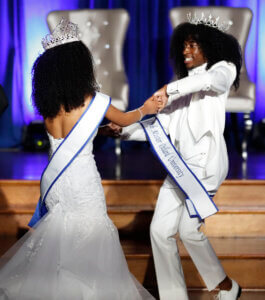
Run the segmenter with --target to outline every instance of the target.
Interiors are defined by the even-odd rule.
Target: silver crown
[[[210,14],[208,17],[205,16],[203,12],[201,13],[201,17],[197,17],[196,13],[192,16],[191,12],[187,14],[187,18],[189,22],[190,23],[195,25],[202,24],[211,27],[215,28],[223,32],[225,32],[229,30],[229,29],[233,24],[232,20],[224,21],[220,21],[219,18],[220,20],[219,16],[215,18]]]
[[[47,34],[42,40],[42,45],[45,50],[52,48],[59,45],[76,41],[79,41],[79,32],[78,25],[73,23],[72,23],[64,18],[62,18],[60,22],[55,28],[52,32],[51,34]]]

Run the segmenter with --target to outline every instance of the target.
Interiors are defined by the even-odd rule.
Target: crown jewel
[[[187,14],[187,18],[189,22],[190,23],[195,25],[202,24],[211,27],[215,28],[223,32],[225,32],[229,30],[229,29],[233,24],[234,23],[230,20],[226,21],[220,21],[219,18],[220,20],[219,16],[215,18],[211,14],[207,17],[205,16],[203,12],[201,13],[201,17],[197,17],[196,13],[192,16],[191,12]]]
[[[55,28],[52,32],[51,34],[47,34],[42,40],[42,45],[45,50],[52,48],[59,45],[76,41],[79,41],[79,32],[78,25],[73,23],[72,23],[64,18],[62,18],[60,22]]]

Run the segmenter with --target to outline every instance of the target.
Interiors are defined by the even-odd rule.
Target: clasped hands
[[[159,113],[167,104],[168,100],[167,89],[167,85],[164,85],[164,86],[154,93],[153,96],[157,102],[161,103],[161,110],[160,108]]]
[[[154,105],[150,102],[155,100],[156,104],[156,113],[159,113],[167,104],[168,100],[167,89],[167,85],[164,85],[162,88],[157,91],[149,98],[145,101],[144,105]],[[105,128],[104,132],[102,132],[102,134],[116,138],[120,137],[121,131],[122,131],[122,127],[112,122],[111,122],[104,126]]]

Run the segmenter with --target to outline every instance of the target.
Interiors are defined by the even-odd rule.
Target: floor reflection
[[[115,156],[115,147],[107,148],[95,151],[95,159],[102,179],[163,179],[166,175],[165,171],[146,143],[138,143],[134,142],[134,144],[122,147],[122,153],[120,157]],[[48,152],[27,152],[20,150],[2,150],[0,153],[0,179],[16,179],[39,180],[42,172],[48,163]],[[265,153],[257,152],[253,150],[249,152],[248,160],[244,162],[241,157],[237,152],[229,152],[229,168],[228,179],[252,179],[265,180]]]

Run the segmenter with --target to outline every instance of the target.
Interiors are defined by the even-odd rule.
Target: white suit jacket
[[[167,91],[169,98],[167,105],[162,112],[157,115],[166,132],[186,163],[199,179],[208,191],[215,192],[227,175],[228,167],[228,159],[226,147],[223,135],[225,123],[225,106],[230,88],[234,81],[236,76],[236,69],[234,64],[224,61],[220,61],[206,71],[206,64],[200,66],[190,71],[187,77],[168,84]],[[122,135],[124,139],[135,140],[146,140],[145,134],[140,124],[136,123],[127,127],[123,128]],[[175,186],[174,182],[168,177],[164,184],[174,188]]]

